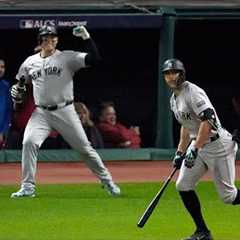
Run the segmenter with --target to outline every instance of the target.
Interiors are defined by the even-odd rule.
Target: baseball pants
[[[112,179],[111,175],[108,170],[104,165],[100,157],[96,151],[91,145],[88,140],[79,118],[74,108],[73,104],[72,104],[65,107],[52,111],[45,110],[37,107],[30,118],[25,130],[24,135],[23,141],[22,160],[22,188],[33,188],[35,185],[35,177],[37,165],[37,159],[38,151],[43,141],[47,138],[49,134],[53,129],[59,132],[62,136],[69,144],[72,148],[78,151],[83,155],[84,159],[83,159],[86,164],[97,177],[102,181],[111,181]]]

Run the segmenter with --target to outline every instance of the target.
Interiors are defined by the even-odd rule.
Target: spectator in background
[[[98,122],[97,126],[103,138],[105,148],[140,148],[141,142],[140,133],[140,129],[136,126],[132,126],[129,128],[118,122],[117,119],[115,107],[113,102],[105,102],[101,103],[98,115]]]
[[[1,57],[0,59],[0,150],[5,145],[6,137],[7,136],[10,125],[11,117],[12,106],[12,102],[10,94],[10,85],[8,81],[4,79],[5,71],[5,62]]]
[[[78,114],[83,126],[89,141],[90,141],[92,146],[95,148],[104,148],[104,145],[102,137],[99,131],[96,127],[94,123],[91,119],[91,114],[89,110],[85,104],[81,102],[75,102],[74,104],[76,112]]]
[[[240,128],[240,96],[233,96],[232,99],[232,103],[235,113],[237,117],[238,122],[238,126],[235,126],[239,128]]]

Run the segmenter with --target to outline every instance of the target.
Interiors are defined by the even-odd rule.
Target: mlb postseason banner
[[[0,29],[27,29],[38,28],[43,25],[52,25],[56,26],[60,28],[66,28],[75,26],[80,25],[87,25],[88,28],[144,28],[161,28],[162,24],[162,15],[158,14],[98,14],[64,15],[55,15],[57,16],[49,15],[20,15],[10,15],[2,14],[0,17]]]

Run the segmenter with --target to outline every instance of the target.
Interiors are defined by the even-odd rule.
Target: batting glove
[[[194,166],[196,158],[197,158],[198,153],[198,149],[196,148],[192,145],[187,149],[187,150],[185,158],[185,166],[188,168],[192,168]]]
[[[23,96],[26,91],[26,86],[21,87],[17,84],[19,83],[16,84],[12,86],[10,91],[11,95],[12,98],[15,103],[22,103],[23,99]]]
[[[90,35],[87,30],[84,26],[76,26],[78,27],[74,27],[73,30],[73,35],[77,37],[81,37],[84,41],[85,40],[90,38]]]
[[[173,161],[173,167],[177,168],[175,169],[180,169],[183,161],[185,157],[185,154],[183,152],[179,151],[178,150],[175,154]]]

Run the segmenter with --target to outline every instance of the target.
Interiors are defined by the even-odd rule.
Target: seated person
[[[74,104],[76,112],[77,112],[82,123],[82,125],[84,129],[89,141],[91,142],[91,145],[95,148],[104,148],[103,140],[101,135],[93,122],[90,117],[90,112],[86,105],[81,102],[75,102]]]
[[[139,148],[141,144],[140,132],[139,127],[133,127],[128,128],[122,124],[118,122],[117,123],[117,118],[114,103],[112,102],[103,102],[100,106],[98,117],[99,122],[98,122],[97,126],[103,138],[105,148]]]

